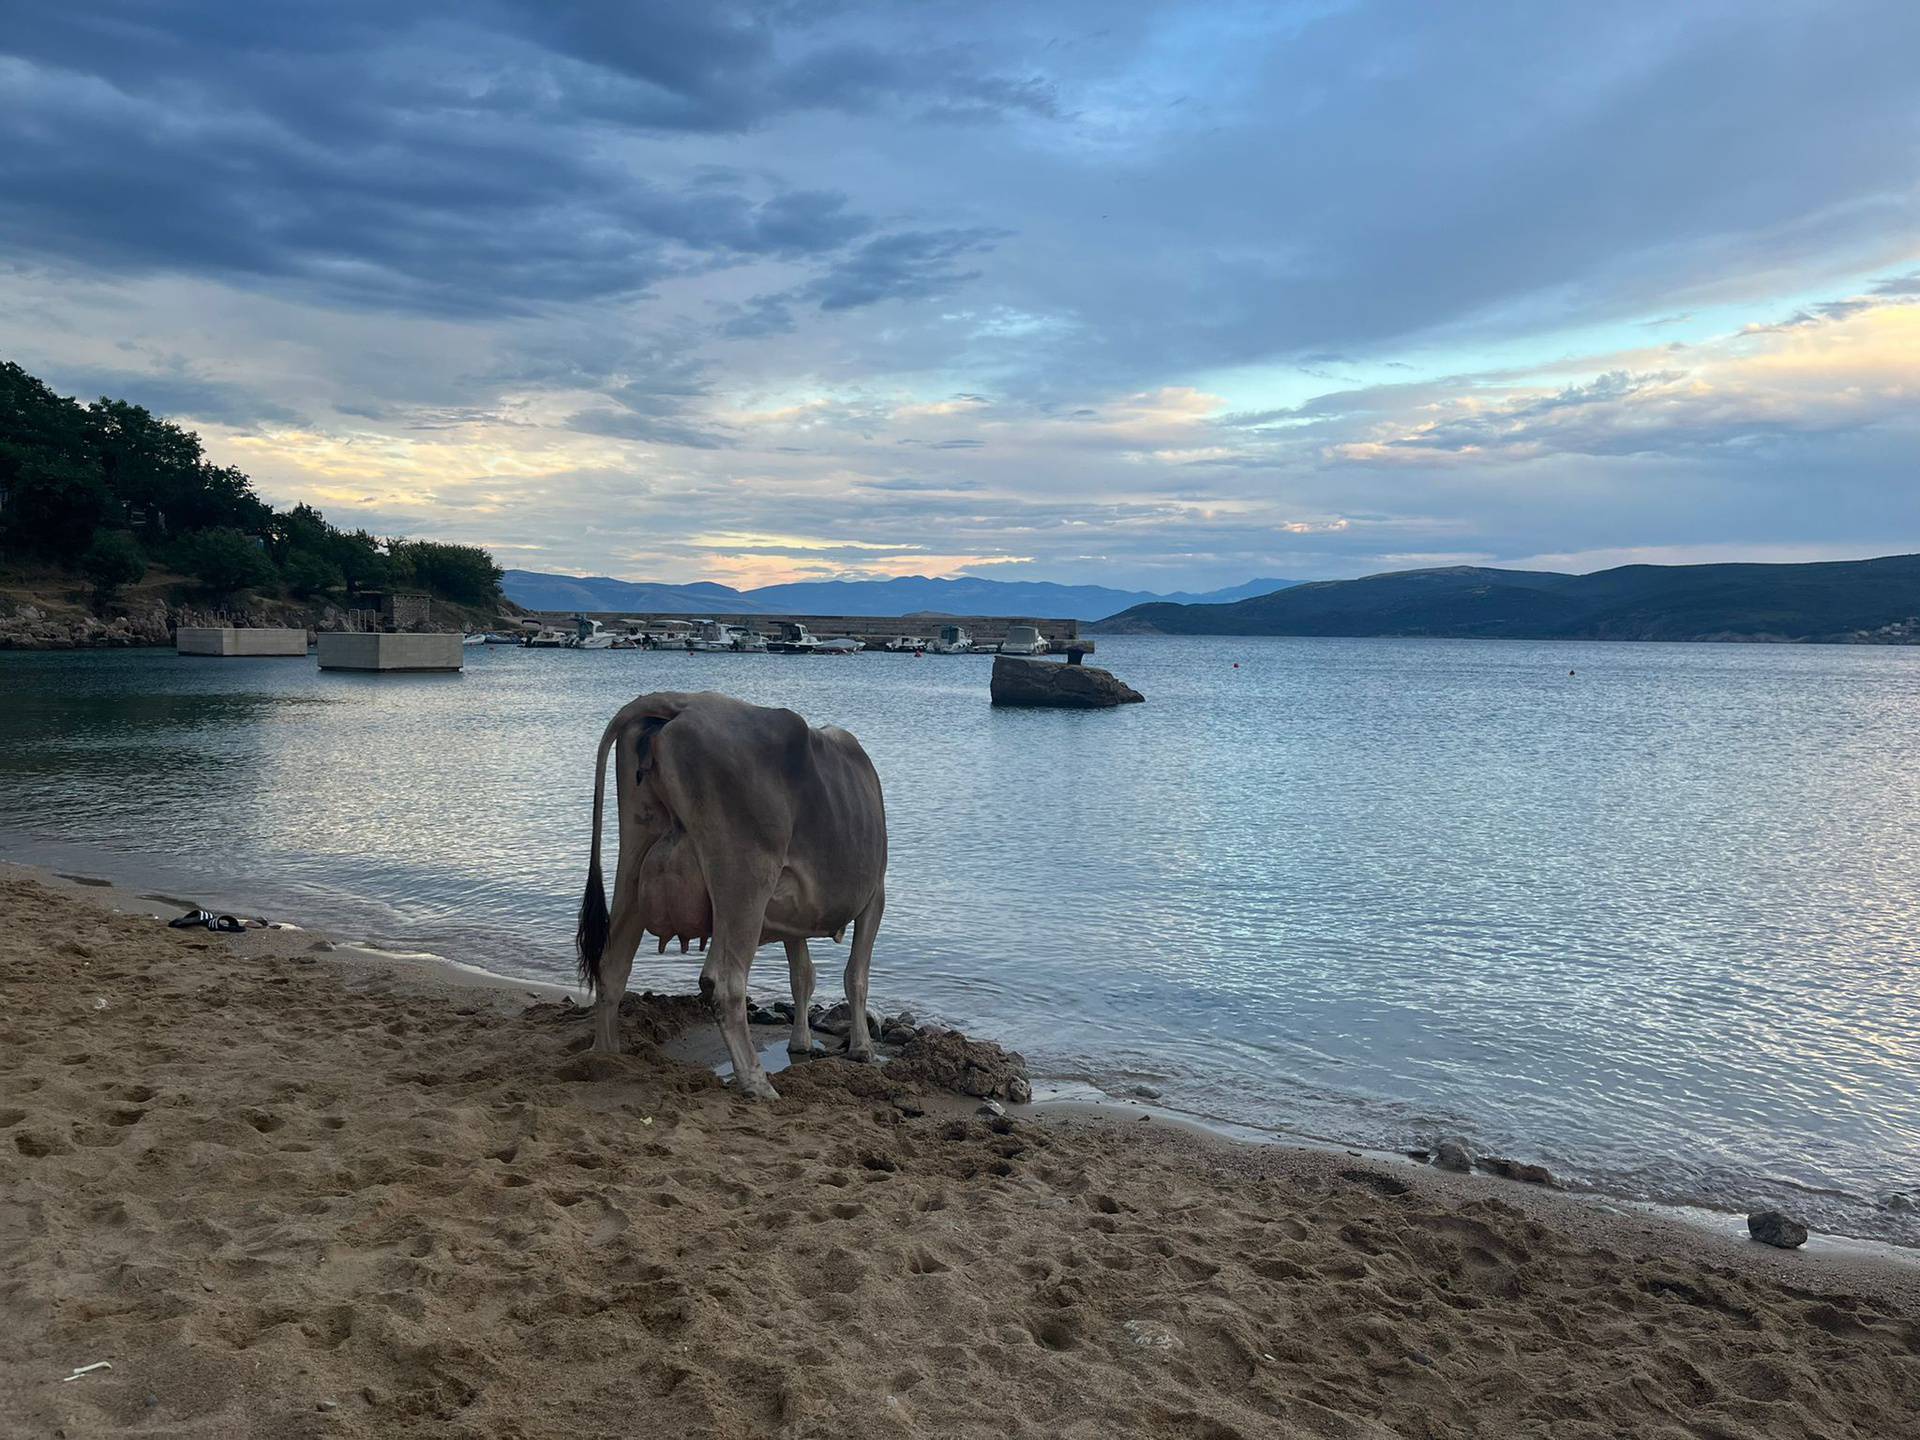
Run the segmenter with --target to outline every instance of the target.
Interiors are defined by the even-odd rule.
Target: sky
[[[653,3],[649,0],[94,1],[11,7],[0,31],[0,354],[79,397],[122,396],[189,425],[275,503],[316,502],[337,524],[488,545],[505,566],[678,582],[972,574],[1164,590],[1463,563],[1589,570],[1620,563],[1839,558],[1920,550],[1920,6],[1888,3],[1125,3]]]

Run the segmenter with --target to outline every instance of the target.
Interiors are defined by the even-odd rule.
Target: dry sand
[[[176,933],[77,893],[0,870],[0,1435],[12,1436],[972,1436],[1387,1437],[1920,1436],[1920,1326],[1911,1271],[1780,1254],[1523,1190],[1309,1151],[1229,1145],[1133,1120],[990,1121],[910,1094],[884,1072],[823,1060],[778,1078],[788,1098],[754,1107],[645,1040],[669,1034],[691,1007],[654,1004],[629,1021],[629,1057],[582,1055],[586,1028],[516,987],[445,984],[410,969],[306,954],[311,935]],[[104,1358],[114,1367],[64,1383],[71,1369]]]

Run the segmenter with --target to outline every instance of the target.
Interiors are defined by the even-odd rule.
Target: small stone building
[[[423,631],[433,629],[430,597],[425,593],[396,591],[384,595],[381,606],[383,629],[399,632]]]

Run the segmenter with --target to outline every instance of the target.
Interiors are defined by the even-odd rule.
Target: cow
[[[785,944],[794,1006],[790,1053],[812,1053],[807,1011],[815,977],[807,940],[854,932],[844,979],[851,1022],[845,1053],[856,1062],[873,1059],[866,1007],[870,961],[885,904],[886,830],[881,781],[855,737],[836,727],[812,728],[791,710],[765,708],[713,693],[656,693],[638,697],[616,714],[600,740],[596,762],[591,856],[576,938],[581,980],[594,996],[595,1050],[618,1053],[618,1010],[638,947],[648,930],[660,941],[698,939],[706,953],[699,988],[714,1011],[743,1097],[777,1098],[751,1043],[746,1017],[747,979],[755,950],[776,940]],[[608,754],[614,754],[619,853],[611,915],[605,897],[600,858]]]

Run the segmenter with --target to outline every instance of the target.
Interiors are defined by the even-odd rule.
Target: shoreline
[[[1455,1175],[1396,1151],[1357,1148],[1337,1140],[1242,1124],[1106,1092],[1080,1077],[1039,1077],[1034,1080],[1035,1100],[1028,1112],[1036,1117],[1107,1118],[1121,1124],[1150,1117],[1164,1128],[1188,1131],[1219,1144],[1344,1156],[1423,1175],[1464,1195],[1487,1195],[1524,1205],[1545,1197],[1555,1211],[1564,1206],[1588,1207],[1610,1216],[1645,1219],[1711,1238],[1732,1253],[1764,1262],[1773,1250],[1750,1239],[1744,1213],[1642,1199],[1593,1188],[1527,1185],[1478,1171]],[[288,930],[248,931],[244,937],[220,936],[222,940],[245,940],[249,953],[282,957],[297,951],[352,973],[372,971],[426,991],[481,991],[516,1004],[527,998],[583,1006],[589,1003],[582,987],[503,974],[431,951],[398,949],[368,940],[344,939],[324,926],[301,923]],[[46,886],[129,915],[171,919],[151,907],[162,902],[188,908],[200,902],[138,887],[136,883],[0,859],[0,877],[20,873]],[[1795,1253],[1821,1264],[1887,1266],[1920,1272],[1920,1246],[1814,1230]],[[688,1034],[667,1048],[675,1059],[718,1068],[726,1058],[716,1034]],[[755,1026],[756,1041],[765,1048],[774,1027]]]
[[[428,961],[313,949],[320,931],[173,932],[73,881],[55,890],[9,866],[0,878],[0,1422],[9,1433],[341,1436],[599,1434],[627,1413],[688,1436],[835,1435],[856,1424],[926,1436],[1341,1436],[1652,1433],[1679,1413],[1739,1435],[1896,1434],[1920,1413],[1920,1274],[1911,1266],[1775,1251],[1525,1187],[1331,1151],[1238,1143],[1183,1124],[1037,1106],[994,1117],[875,1068],[824,1058],[785,1072],[782,1101],[749,1105],[660,1043],[697,1019],[689,1001],[664,997],[632,1006],[623,1057],[594,1056],[568,1006]]]
[[[1743,1213],[1639,1199],[1598,1190],[1529,1185],[1477,1171],[1461,1174],[1444,1171],[1397,1151],[1357,1148],[1339,1141],[1240,1124],[1110,1093],[1078,1078],[1037,1077],[1033,1104],[1015,1110],[1043,1120],[1121,1124],[1150,1119],[1162,1130],[1190,1134],[1200,1143],[1365,1160],[1398,1175],[1415,1174],[1462,1199],[1493,1198],[1552,1216],[1571,1217],[1582,1211],[1673,1228],[1721,1253],[1766,1267],[1782,1254],[1847,1270],[1865,1266],[1907,1271],[1920,1283],[1920,1249],[1882,1240],[1815,1231],[1799,1249],[1786,1253],[1750,1240]],[[427,994],[482,992],[510,1010],[531,999],[585,1007],[589,1002],[581,987],[506,975],[432,952],[389,948],[370,941],[341,939],[326,928],[305,926],[216,937],[257,956],[283,958],[297,953],[356,977],[414,987]],[[166,900],[188,907],[192,900],[136,891],[121,882],[0,860],[0,878],[18,872],[50,888],[136,917],[155,916],[150,904]],[[711,1026],[699,1024],[663,1047],[674,1060],[723,1072],[725,1052]],[[775,1027],[755,1025],[756,1043],[764,1048],[785,1034]]]

